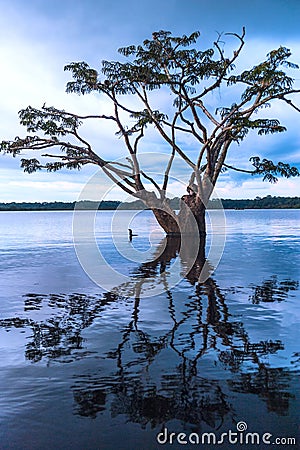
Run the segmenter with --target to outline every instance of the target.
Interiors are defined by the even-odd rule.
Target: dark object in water
[[[129,235],[129,240],[132,241],[132,237],[137,236],[139,236],[137,234],[133,234],[133,233],[132,229],[128,229]]]

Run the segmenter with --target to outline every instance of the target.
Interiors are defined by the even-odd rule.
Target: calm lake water
[[[166,448],[213,448],[213,438],[220,448],[271,448],[262,442],[263,434],[271,444],[278,438],[284,438],[276,448],[287,448],[287,438],[299,439],[300,310],[299,229],[300,210],[245,210],[226,212],[226,243],[220,264],[203,284],[196,283],[199,260],[189,275],[174,286],[169,283],[171,270],[181,270],[185,262],[172,266],[178,250],[169,248],[152,262],[143,263],[143,251],[147,259],[164,245],[163,237],[150,211],[141,212],[131,219],[132,212],[121,211],[113,226],[115,239],[111,238],[111,222],[114,212],[102,211],[97,214],[95,229],[97,242],[108,265],[126,277],[127,282],[114,284],[113,272],[109,281],[113,287],[107,292],[92,282],[79,263],[74,249],[72,233],[72,212],[0,212],[0,449],[101,449],[139,450]],[[242,445],[248,433],[258,433],[260,444]],[[153,286],[160,286],[160,294],[148,297],[140,294]],[[139,235],[128,243],[127,229],[129,224]],[[166,429],[173,434],[174,444],[164,443]],[[130,260],[132,250],[141,253],[141,261]],[[239,439],[238,444],[227,442],[230,429],[233,439]],[[179,440],[191,439],[187,445],[178,442],[178,433],[184,433]],[[87,218],[90,212],[81,212],[82,218]]]

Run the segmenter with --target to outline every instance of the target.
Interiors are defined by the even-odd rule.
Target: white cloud
[[[262,180],[249,180],[238,183],[229,180],[225,182],[220,180],[217,184],[216,189],[219,198],[243,199],[247,198],[252,199],[258,196],[263,197],[268,195],[277,196],[299,196],[300,188],[300,178],[294,179],[279,179],[276,184],[271,184],[267,182],[263,182]]]

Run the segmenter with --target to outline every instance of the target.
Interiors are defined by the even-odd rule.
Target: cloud
[[[216,190],[218,197],[222,198],[243,199],[247,198],[252,199],[258,196],[263,197],[267,195],[278,196],[295,196],[299,195],[300,189],[300,178],[295,179],[279,179],[276,184],[271,184],[267,182],[263,182],[262,180],[249,179],[241,182],[236,182],[232,180],[229,180],[225,182],[220,179],[216,186]]]
[[[76,171],[72,172],[68,171],[52,173],[40,172],[29,174],[25,173],[20,169],[16,170],[14,167],[9,169],[1,168],[0,189],[0,202],[10,202],[14,201],[19,202],[25,201],[29,202],[42,201],[75,201],[84,186],[95,171],[95,168],[89,167],[82,173]]]
[[[13,201],[20,202],[58,201],[74,201],[80,192],[80,185],[74,182],[60,181],[34,181],[36,180],[28,181],[21,180],[23,181],[15,181],[7,183],[0,182],[0,189],[2,193],[1,198],[1,202],[9,202]]]

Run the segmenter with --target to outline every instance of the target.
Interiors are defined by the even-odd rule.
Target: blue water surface
[[[77,259],[72,230],[72,212],[0,212],[0,449],[133,449],[182,448],[179,442],[159,444],[156,436],[167,428],[168,432],[191,434],[213,433],[218,437],[229,430],[236,431],[238,422],[245,422],[248,431],[271,435],[271,444],[278,438],[299,438],[299,383],[300,361],[299,335],[300,319],[299,268],[300,210],[227,210],[225,229],[221,219],[208,228],[207,251],[213,240],[213,233],[226,237],[219,264],[211,267],[210,274],[204,282],[198,283],[195,276],[184,276],[184,263],[176,253],[169,252],[167,257],[158,257],[164,244],[164,237],[151,212],[113,211],[79,212],[86,221],[91,213],[95,219],[95,242],[107,264],[112,268],[109,291],[93,282]],[[130,226],[139,235],[129,242],[127,230]],[[219,447],[226,449],[235,446],[225,440]],[[118,273],[125,277],[124,282],[117,284]],[[270,448],[261,442],[251,448]],[[183,448],[198,448],[189,442]],[[283,443],[275,448],[287,448]]]

